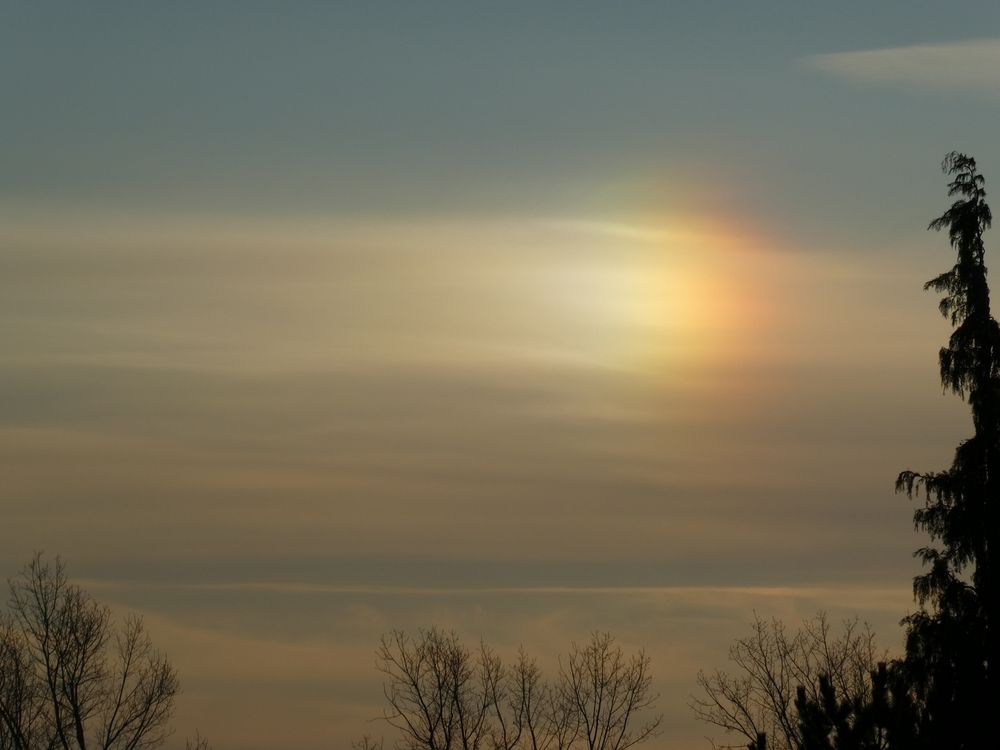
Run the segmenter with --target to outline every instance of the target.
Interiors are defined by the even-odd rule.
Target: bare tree
[[[579,735],[579,720],[573,708],[559,699],[557,688],[546,682],[535,659],[529,657],[522,647],[518,652],[517,662],[505,669],[501,690],[493,694],[492,706],[495,716],[495,722],[491,734],[491,750],[568,750]]]
[[[559,691],[560,699],[574,709],[580,724],[582,739],[587,750],[624,750],[655,735],[662,720],[662,715],[656,715],[637,726],[635,722],[641,713],[653,707],[658,696],[651,692],[650,658],[643,651],[627,657],[609,633],[595,633],[589,643],[582,648],[574,643],[568,656],[561,665]]]
[[[377,652],[378,668],[384,675],[384,694],[389,706],[382,717],[402,734],[401,746],[410,750],[449,750],[456,747],[465,750],[478,750],[484,737],[490,705],[489,688],[494,679],[495,660],[484,646],[477,662],[455,634],[432,629],[419,632],[415,640],[398,630],[384,637]]]
[[[735,641],[729,649],[729,659],[735,667],[733,672],[717,670],[711,673],[699,672],[698,681],[702,694],[692,698],[690,705],[696,717],[741,738],[738,747],[759,742],[760,735],[766,735],[770,750],[795,750],[801,746],[801,736],[795,704],[797,689],[801,686],[810,701],[822,701],[819,677],[826,676],[838,700],[867,702],[871,697],[871,674],[888,656],[877,649],[874,636],[868,624],[855,619],[844,622],[842,632],[834,634],[826,615],[822,612],[803,623],[797,631],[790,633],[779,619],[765,620],[755,614],[751,634]]]
[[[384,740],[381,738],[376,740],[371,736],[366,734],[359,739],[351,743],[352,750],[382,750],[384,746]]]
[[[8,609],[0,618],[0,750],[33,750],[37,748],[69,750],[144,750],[161,745],[169,732],[168,725],[178,687],[176,672],[163,655],[154,650],[140,618],[130,617],[119,630],[112,625],[110,609],[97,603],[67,579],[63,563],[58,559],[51,565],[38,553],[19,578],[11,581]]]
[[[206,737],[202,736],[198,730],[196,730],[194,737],[185,740],[185,750],[212,750],[212,746]],[[365,750],[369,750],[369,748],[365,748]]]
[[[508,679],[511,685],[510,693],[519,719],[519,726],[524,736],[519,746],[527,750],[567,750],[577,735],[577,723],[575,714],[565,710],[565,706],[556,700],[553,687],[546,682],[536,661],[521,648],[518,653],[518,659],[509,674]]]
[[[412,638],[398,631],[384,637],[377,651],[377,666],[384,676],[383,691],[388,704],[382,718],[399,732],[399,750],[576,750],[624,750],[654,734],[660,718],[635,729],[635,715],[651,706],[649,659],[643,654],[626,658],[609,636],[597,635],[583,650],[574,646],[555,685],[546,682],[536,662],[521,649],[514,664],[508,666],[483,642],[475,652],[466,648],[455,634],[431,628]],[[597,684],[600,694],[589,700],[591,684]],[[583,731],[585,727],[594,729],[593,737]]]

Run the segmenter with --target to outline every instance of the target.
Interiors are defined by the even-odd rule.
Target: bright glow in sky
[[[946,241],[922,230],[947,202],[937,161],[953,147],[974,153],[989,181],[1000,179],[993,27],[1000,19],[996,4],[917,8],[908,3],[634,5],[579,2],[565,5],[449,3],[296,6],[295,10],[256,3],[15,7],[2,11],[0,83],[7,96],[0,128],[0,510],[0,564],[11,575],[38,549],[61,554],[98,597],[145,614],[153,637],[177,663],[184,688],[172,748],[197,727],[220,749],[343,747],[372,728],[382,695],[372,653],[383,631],[439,624],[512,653],[521,642],[550,669],[570,641],[602,628],[651,653],[667,731],[650,747],[692,750],[706,745],[686,706],[698,668],[717,667],[756,611],[795,620],[819,610],[870,618],[888,648],[897,648],[915,567],[909,503],[891,492],[898,470],[942,468],[969,425],[963,405],[940,395],[935,354],[949,331],[920,285],[951,263]]]

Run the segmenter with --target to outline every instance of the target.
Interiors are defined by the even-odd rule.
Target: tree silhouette
[[[869,627],[855,619],[846,621],[839,632],[834,631],[824,612],[802,622],[799,629],[791,632],[779,619],[765,620],[755,614],[751,634],[734,641],[729,650],[731,671],[698,672],[699,695],[693,696],[689,705],[697,718],[740,738],[752,750],[800,750],[803,745],[802,704],[806,701],[824,708],[828,690],[837,704],[860,705],[872,701],[871,674],[887,656],[876,647],[874,635]]]
[[[575,710],[582,736],[581,746],[587,750],[625,750],[652,737],[658,730],[663,716],[657,715],[636,727],[636,718],[642,712],[653,707],[658,696],[651,692],[652,679],[649,658],[643,651],[627,657],[609,633],[594,633],[589,643],[580,648],[575,642],[565,660],[561,665],[558,692],[564,704]]]
[[[903,665],[918,705],[921,745],[926,747],[967,748],[980,747],[995,708],[1000,707],[1000,616],[997,575],[1000,487],[1000,327],[991,315],[983,233],[991,224],[991,212],[985,200],[985,181],[972,157],[952,151],[941,166],[952,178],[948,195],[957,198],[948,210],[929,224],[929,229],[946,230],[957,257],[953,267],[925,284],[925,288],[944,293],[938,309],[955,326],[947,345],[939,353],[942,385],[970,403],[975,434],[958,446],[951,469],[934,473],[901,472],[896,490],[923,497],[925,505],[914,512],[915,527],[928,533],[934,545],[916,551],[927,569],[914,579],[914,593],[921,609],[906,618],[907,644]]]
[[[388,705],[381,718],[397,731],[397,750],[625,750],[654,736],[662,716],[648,716],[657,696],[651,692],[650,658],[641,652],[627,656],[608,634],[595,633],[585,646],[573,644],[554,683],[545,682],[537,663],[520,650],[517,661],[508,666],[483,642],[474,651],[466,647],[455,633],[434,628],[418,631],[414,637],[397,630],[383,637],[377,652],[377,666],[384,676],[383,690]],[[361,750],[378,749],[383,745],[368,738],[354,745]]]
[[[19,578],[11,581],[8,611],[0,614],[0,750],[143,750],[158,746],[167,737],[178,683],[175,671],[163,655],[154,650],[139,618],[129,618],[120,630],[113,626],[109,609],[90,598],[83,590],[68,581],[63,563],[57,558],[53,565],[37,554]]]
[[[708,721],[749,738],[748,750],[762,750],[774,741],[796,750],[965,750],[996,746],[993,712],[1000,707],[1000,588],[996,561],[1000,535],[1000,326],[991,315],[983,233],[992,224],[983,179],[973,158],[953,151],[942,162],[943,171],[950,176],[949,195],[957,200],[927,228],[947,231],[957,259],[953,267],[926,283],[924,288],[943,293],[938,309],[953,324],[953,332],[938,356],[943,387],[969,402],[975,434],[959,444],[950,470],[927,473],[904,471],[897,477],[896,490],[925,501],[914,513],[914,526],[930,535],[931,544],[915,551],[926,568],[912,584],[920,609],[906,618],[906,653],[902,659],[876,665],[864,678],[862,687],[851,692],[837,691],[835,669],[799,675],[794,706],[797,722],[792,726],[787,708],[788,683],[772,658],[751,660],[750,680],[699,677],[709,700],[695,702],[696,713]]]

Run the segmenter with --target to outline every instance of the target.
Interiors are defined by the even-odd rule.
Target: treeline
[[[387,707],[382,719],[396,730],[400,747],[442,750],[449,748],[503,750],[625,750],[655,735],[663,716],[651,712],[657,697],[652,691],[651,659],[642,652],[626,655],[609,634],[595,633],[584,646],[574,644],[561,659],[556,680],[547,682],[536,662],[521,649],[515,662],[508,665],[483,641],[473,650],[464,645],[456,634],[434,629],[419,632],[415,637],[397,631],[383,638],[377,652],[377,667],[384,677],[384,691]],[[371,747],[370,739],[359,743],[361,747]]]

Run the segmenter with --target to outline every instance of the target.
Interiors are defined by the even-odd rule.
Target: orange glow
[[[775,255],[753,236],[709,230],[700,232],[679,254],[684,258],[678,269],[678,297],[667,309],[677,323],[680,346],[699,360],[723,360],[752,358],[762,349],[761,344],[769,339],[769,330],[774,322],[778,293]]]
[[[756,359],[775,343],[774,330],[782,272],[788,256],[774,252],[762,237],[740,227],[680,220],[650,226],[590,223],[580,227],[601,234],[629,249],[607,254],[599,266],[573,272],[574,293],[583,297],[590,316],[603,316],[607,335],[608,356],[621,357],[628,367],[675,371],[708,364]]]

